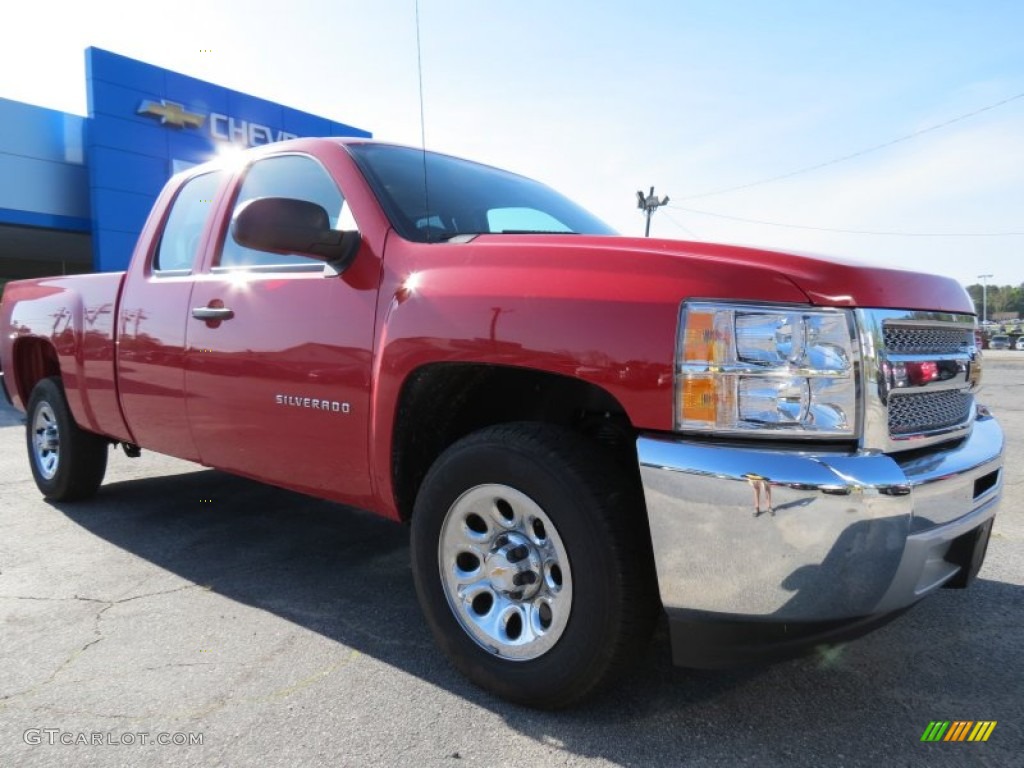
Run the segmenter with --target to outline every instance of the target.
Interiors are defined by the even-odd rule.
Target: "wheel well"
[[[16,339],[12,353],[14,366],[13,379],[19,395],[23,403],[27,404],[30,396],[37,383],[44,378],[60,375],[59,362],[55,350],[49,342],[36,338]]]
[[[484,427],[507,422],[526,421],[553,423],[569,427],[606,446],[632,472],[636,472],[632,425],[620,403],[608,392],[593,384],[561,375],[514,367],[476,364],[438,363],[418,369],[406,380],[400,397],[393,437],[392,474],[398,509],[403,520],[410,519],[418,490],[429,468],[446,448],[461,438]]]

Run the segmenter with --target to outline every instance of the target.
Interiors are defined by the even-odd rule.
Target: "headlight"
[[[758,432],[784,436],[855,437],[857,428],[857,391],[854,362],[854,328],[852,314],[844,310],[714,304],[698,302],[682,305],[676,367],[676,429],[743,434]]]

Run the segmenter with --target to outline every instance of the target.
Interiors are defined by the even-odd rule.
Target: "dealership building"
[[[175,173],[212,158],[226,148],[255,146],[301,136],[371,136],[369,132],[96,48],[86,50],[87,118],[0,98],[0,264],[0,282],[14,278],[124,269],[153,202],[168,178]]]

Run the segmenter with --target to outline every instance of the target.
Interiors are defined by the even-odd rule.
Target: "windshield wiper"
[[[577,235],[580,233],[564,230],[544,230],[522,229],[505,229],[503,230],[484,232],[446,232],[434,235],[430,238],[429,242],[448,242],[460,238],[472,239],[477,236],[482,235],[523,234],[546,234],[569,235]]]
[[[577,235],[577,232],[566,230],[545,230],[523,229],[505,229],[496,232],[492,232],[488,234],[554,234]]]

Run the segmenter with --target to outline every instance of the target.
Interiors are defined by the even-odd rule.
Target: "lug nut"
[[[531,571],[519,572],[514,576],[512,581],[515,586],[521,586],[533,584],[537,581],[537,575]]]

